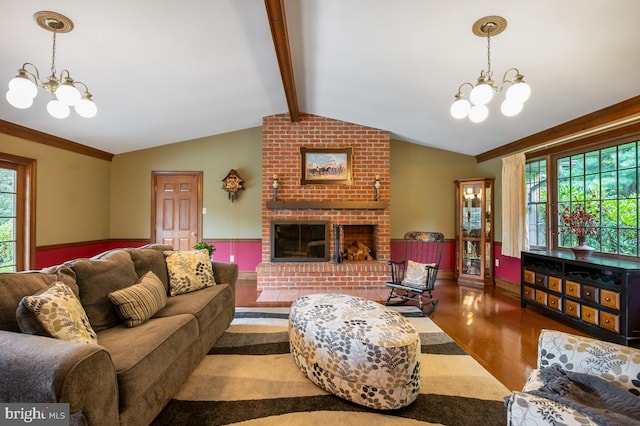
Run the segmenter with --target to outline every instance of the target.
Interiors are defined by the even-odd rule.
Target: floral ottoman
[[[376,409],[397,409],[408,405],[418,397],[420,386],[419,370],[420,344],[419,335],[413,325],[400,314],[392,309],[367,299],[339,294],[315,294],[299,298],[292,304],[289,319],[290,348],[295,362],[309,380],[325,390],[350,401]]]

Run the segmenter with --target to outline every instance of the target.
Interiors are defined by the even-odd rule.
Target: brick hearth
[[[387,262],[390,257],[390,137],[389,132],[302,113],[300,122],[292,123],[287,113],[263,118],[262,199],[262,262],[257,268],[257,280],[258,290],[271,289],[299,289],[323,291],[332,291],[382,288],[389,275]],[[272,220],[303,221],[327,221],[330,225],[377,225],[376,260],[338,263],[328,262],[271,262],[270,225]],[[301,184],[301,147],[312,148],[353,148],[351,185]],[[284,200],[284,204],[274,208],[272,181],[273,174],[279,177],[278,200]],[[380,177],[381,185],[378,203],[374,203],[374,181],[376,174]],[[287,202],[311,202],[312,208],[296,207],[287,208]],[[334,241],[332,236],[329,247],[330,255],[334,253]]]

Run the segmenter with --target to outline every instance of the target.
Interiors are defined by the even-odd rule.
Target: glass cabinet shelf
[[[478,286],[493,285],[493,280],[493,188],[494,178],[489,178],[455,180],[456,188],[456,267],[455,276],[460,284]]]

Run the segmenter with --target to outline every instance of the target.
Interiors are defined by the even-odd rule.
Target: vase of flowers
[[[596,234],[598,230],[597,222],[599,211],[595,209],[588,210],[583,203],[578,202],[573,204],[573,208],[567,205],[560,214],[560,218],[561,232],[567,232],[576,236],[578,245],[570,247],[577,259],[590,257],[595,249],[585,244],[587,235]]]

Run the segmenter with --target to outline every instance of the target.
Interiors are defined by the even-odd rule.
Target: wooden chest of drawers
[[[571,253],[560,251],[528,251],[521,254],[521,301],[523,307],[531,305],[562,322],[568,323],[599,338],[622,344],[640,346],[640,262],[626,261],[595,257],[584,260],[577,260]]]

